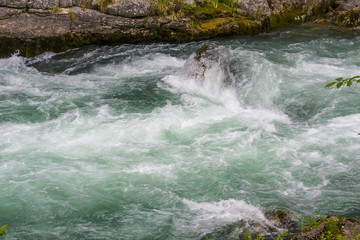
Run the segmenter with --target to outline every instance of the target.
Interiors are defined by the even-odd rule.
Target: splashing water
[[[0,60],[0,184],[2,192],[0,196],[0,224],[8,224],[8,239],[198,239],[217,232],[217,239],[231,239],[231,234],[221,230],[234,223],[241,222],[237,230],[252,229],[267,234],[263,227],[271,225],[263,214],[268,210],[284,209],[290,212],[296,220],[301,215],[310,215],[316,210],[324,214],[336,214],[360,219],[360,138],[353,131],[360,131],[359,85],[340,90],[324,88],[325,84],[340,76],[347,77],[358,75],[360,67],[360,38],[356,33],[326,25],[320,26],[311,24],[253,37],[225,39],[183,44],[158,44],[107,46],[90,46],[57,54],[49,53],[30,59],[15,56]],[[201,82],[193,73],[194,59],[188,57],[204,43],[220,47],[218,59],[209,59]]]

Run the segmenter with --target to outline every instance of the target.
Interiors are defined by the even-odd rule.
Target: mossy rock
[[[292,236],[289,240],[350,240],[360,240],[360,220],[349,219],[335,216],[330,216],[319,220],[312,226],[310,226],[304,229],[299,233]]]
[[[285,26],[293,24],[297,24],[302,22],[302,20],[303,10],[299,9],[295,9],[295,10],[284,11],[279,13],[280,14],[275,14],[271,15],[269,23],[269,27],[270,29],[274,29]]]
[[[358,9],[354,9],[346,12],[338,16],[336,21],[335,23],[342,26],[351,27],[355,27],[359,25],[360,23],[360,8]]]

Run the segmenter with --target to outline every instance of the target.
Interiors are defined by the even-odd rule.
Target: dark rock
[[[356,240],[360,239],[360,219],[358,220],[349,219],[345,219],[344,221],[344,225],[342,227],[343,232],[345,237],[350,240]]]
[[[59,2],[59,6],[64,8],[65,7],[72,7],[73,6],[72,1],[73,0],[60,0]]]
[[[211,82],[216,81],[217,83],[226,87],[235,83],[236,79],[235,76],[239,74],[244,70],[243,64],[240,59],[233,57],[231,51],[227,48],[223,46],[212,45],[204,44],[197,50],[192,54],[189,57],[185,63],[182,72],[184,79],[191,79],[196,81],[197,83],[202,84],[206,81],[210,81]]]
[[[282,210],[279,209],[275,210],[268,211],[265,213],[265,217],[275,226],[281,228],[292,229],[296,228],[296,223],[289,212],[285,210]]]
[[[243,1],[239,1],[237,8],[237,13],[242,15],[249,16],[260,19],[263,19],[267,17],[270,17],[271,13],[272,10],[270,8],[267,0],[241,0]]]
[[[5,4],[9,7],[14,8],[26,8],[27,6],[27,0],[7,0],[7,4]]]
[[[360,1],[356,0],[349,0],[345,1],[336,1],[337,6],[338,4],[337,10],[342,11],[348,11],[353,9],[359,6],[360,6]]]
[[[0,8],[0,20],[4,20],[12,17],[13,16],[17,16],[25,11],[24,9],[20,10],[22,9],[6,8]]]
[[[201,48],[195,51],[189,58],[184,65],[184,71],[189,78],[192,78],[202,83],[205,79],[206,72],[212,68],[218,67],[222,68],[225,63],[223,60],[225,60],[223,53],[228,51],[224,48],[225,47],[205,44],[201,46]]]
[[[267,211],[263,216],[256,219],[243,219],[219,228],[209,235],[209,239],[223,239],[225,235],[230,239],[249,239],[248,237],[255,240],[257,237],[259,233],[266,239],[271,239],[281,232],[285,229],[291,232],[292,231],[288,227],[292,227],[295,223],[290,214],[290,213],[284,210],[278,210]],[[198,50],[207,52],[206,48],[212,48],[215,46],[204,46]],[[244,235],[249,235],[247,237]]]
[[[341,26],[351,27],[355,27],[360,26],[360,9],[356,8],[353,9],[349,11],[343,12],[336,16],[336,20],[335,23]]]
[[[59,0],[33,0],[32,4],[32,8],[45,9],[50,9],[54,7],[59,6]]]
[[[119,14],[119,10],[120,4],[111,4],[113,5],[109,5],[107,8],[107,13],[111,15],[117,15]]]

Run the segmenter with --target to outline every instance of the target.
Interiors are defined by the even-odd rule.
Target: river
[[[360,34],[351,30],[320,24],[303,24],[256,36],[227,38],[180,44],[158,43],[110,46],[88,46],[61,53],[46,53],[30,59],[15,55],[0,61],[0,225],[9,224],[6,240],[23,239],[82,239],[163,240],[204,239],[206,235],[213,239],[230,239],[237,236],[241,231],[257,229],[261,234],[268,234],[263,226],[270,224],[264,216],[266,211],[277,209],[287,210],[296,221],[302,216],[312,216],[316,210],[325,215],[333,214],[360,219],[360,137],[356,132],[360,131],[359,84],[339,89],[323,87],[338,77],[351,77],[360,74]],[[223,61],[207,70],[202,81],[192,78],[185,63],[191,54],[205,43],[220,47]],[[227,226],[240,223],[233,231],[223,231]]]

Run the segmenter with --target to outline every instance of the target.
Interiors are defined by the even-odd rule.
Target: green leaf
[[[9,226],[7,225],[3,225],[0,229],[1,230],[3,230],[7,227]]]
[[[344,78],[341,77],[334,80],[339,81],[340,81]]]
[[[330,87],[337,83],[338,82],[332,82],[328,84],[324,87],[326,88]]]
[[[350,80],[347,82],[347,86],[350,87],[352,85],[352,81]]]
[[[338,88],[340,88],[343,84],[343,82],[338,82],[336,86]]]

